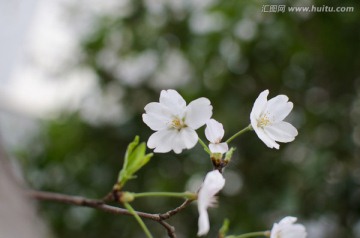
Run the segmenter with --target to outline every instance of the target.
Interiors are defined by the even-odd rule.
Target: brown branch
[[[164,220],[168,219],[172,216],[176,214],[187,207],[187,206],[195,200],[191,199],[186,199],[180,206],[174,209],[169,211],[162,214],[159,214],[159,218],[162,220]]]
[[[103,200],[91,199],[79,196],[73,196],[50,192],[36,191],[28,191],[27,195],[37,200],[44,201],[50,201],[68,204],[72,205],[89,207],[104,211],[110,213],[120,215],[118,214],[125,215],[132,215],[128,210],[121,208],[105,204]],[[147,213],[136,211],[136,212],[140,217],[152,220],[157,222],[163,226],[167,231],[169,238],[176,238],[175,228],[166,222],[164,221],[177,213],[185,208],[192,200],[186,200],[183,204],[173,210],[167,212],[163,214],[155,214]]]
[[[95,208],[100,210],[114,214],[131,215],[129,211],[125,209],[105,204],[102,200],[90,199],[84,197],[78,196],[73,196],[56,193],[39,191],[31,191],[27,193],[30,197],[38,200],[47,201],[52,201],[79,206],[83,206]],[[138,212],[138,215],[145,218],[154,220],[159,221],[156,215],[146,213]]]
[[[172,238],[176,238],[175,229],[175,228],[166,222],[162,220],[157,221],[166,229],[169,237]]]

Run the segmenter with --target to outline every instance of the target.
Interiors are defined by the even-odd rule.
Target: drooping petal
[[[279,144],[276,143],[275,140],[274,140],[267,135],[265,131],[262,128],[254,127],[253,128],[255,131],[258,137],[270,148],[274,148],[279,149]]]
[[[173,116],[183,117],[186,107],[186,102],[180,94],[175,90],[170,89],[168,90],[162,90],[160,96],[159,102],[171,112]]]
[[[258,97],[255,101],[251,112],[250,114],[250,118],[252,117],[256,118],[259,118],[262,112],[265,110],[267,102],[267,97],[269,93],[269,90],[264,90],[264,91],[260,93]]]
[[[201,236],[206,235],[209,231],[210,227],[208,213],[206,209],[202,209],[200,210],[199,211],[198,229],[198,231],[197,236]]]
[[[293,108],[293,104],[292,102],[288,102],[288,97],[284,95],[279,95],[273,98],[268,101],[267,106],[265,110],[267,113],[268,111],[270,115],[271,113],[272,118],[271,118],[273,122],[277,122],[281,121],[286,118]]]
[[[222,189],[225,184],[225,180],[222,174],[217,170],[213,170],[213,171],[207,173],[206,177],[205,177],[203,185],[199,193],[200,196],[201,191],[205,194],[210,195],[210,197],[214,196],[217,193]]]
[[[215,170],[208,173],[207,174],[204,181],[202,186],[198,193],[198,198],[199,224],[199,228],[198,235],[205,235],[208,233],[209,229],[209,222],[208,217],[207,208],[213,205],[214,201],[214,196],[223,188],[225,184],[225,180],[221,173],[217,170]]]
[[[155,148],[154,152],[161,153],[165,153],[171,151],[173,147],[173,139],[176,134],[174,130],[173,130],[167,129],[169,130],[161,130],[154,133],[150,136],[148,140],[147,145],[150,149],[154,149]]]
[[[273,140],[285,143],[293,141],[298,134],[298,132],[296,128],[289,123],[288,122],[280,121],[280,122],[273,124],[270,126],[266,126],[264,129],[267,135]]]
[[[224,142],[222,143],[215,143],[217,144],[211,143],[209,144],[209,148],[212,154],[213,153],[219,153],[223,154],[227,152],[229,150],[228,145],[228,144]]]
[[[306,230],[304,226],[300,224],[293,224],[296,222],[297,218],[293,217],[284,217],[279,223],[275,223],[272,228],[270,238],[306,238],[307,235]]]
[[[202,126],[211,118],[212,114],[212,107],[210,102],[209,99],[205,98],[200,98],[193,101],[187,106],[186,111],[185,120],[185,124],[192,128],[196,130],[197,129]]]
[[[212,143],[219,143],[223,137],[224,135],[224,129],[222,124],[217,121],[213,119],[210,119],[206,124],[205,135],[208,140]]]

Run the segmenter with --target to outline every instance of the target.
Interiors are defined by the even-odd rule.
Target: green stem
[[[134,198],[145,197],[152,197],[157,196],[157,197],[161,196],[168,197],[173,197],[189,199],[196,199],[197,195],[195,193],[185,192],[181,193],[169,192],[145,192],[143,193],[133,193]]]
[[[153,238],[153,237],[148,229],[145,224],[140,217],[135,211],[129,203],[124,203],[125,208],[133,215],[141,227],[148,238]]]
[[[235,236],[233,235],[224,237],[227,238],[243,238],[254,237],[261,236],[270,237],[270,231],[261,231],[259,232],[253,232],[240,235]]]
[[[229,143],[234,139],[240,135],[248,131],[252,130],[252,127],[250,123],[249,125],[235,134],[229,138],[226,142],[227,143]]]
[[[210,155],[211,153],[207,145],[202,141],[200,137],[198,139],[200,143],[203,147],[206,152]]]

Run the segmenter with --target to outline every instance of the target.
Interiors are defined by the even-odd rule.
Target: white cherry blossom
[[[264,90],[266,91],[261,92],[254,104],[250,115],[251,125],[260,139],[270,148],[274,148],[279,149],[279,144],[276,143],[276,141],[285,143],[293,141],[298,134],[297,129],[288,122],[283,121],[288,115],[291,111],[293,107],[293,103],[288,101],[288,97],[284,95],[279,95],[267,101],[267,97],[269,93],[269,90]]]
[[[306,238],[307,235],[306,230],[304,226],[300,224],[294,224],[298,218],[289,216],[284,218],[278,223],[275,223],[272,228],[270,238]]]
[[[161,90],[159,102],[151,102],[145,106],[145,112],[142,116],[144,121],[150,128],[156,132],[152,134],[148,140],[147,144],[149,148],[154,149],[154,152],[161,153],[165,153],[172,150],[176,153],[181,153],[183,149],[189,149],[195,146],[198,140],[198,136],[195,130],[204,125],[212,116],[212,107],[209,100],[206,98],[200,98],[193,101],[187,105],[184,99],[176,90]]]
[[[210,227],[209,223],[209,219],[207,210],[209,207],[213,207],[216,203],[216,199],[215,195],[223,188],[225,184],[225,180],[221,173],[217,169],[208,173],[205,178],[203,184],[198,193],[198,210],[199,214],[198,227],[198,236],[206,235],[209,231]]]
[[[224,142],[220,143],[224,135],[224,130],[223,125],[214,119],[210,119],[206,124],[205,135],[207,139],[208,139],[210,143],[209,146],[211,153],[221,153],[221,154],[225,153],[229,150],[228,145],[228,144]]]

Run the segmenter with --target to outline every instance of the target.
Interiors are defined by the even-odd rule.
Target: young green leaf
[[[143,142],[139,144],[139,136],[136,136],[134,140],[128,146],[127,150],[125,154],[124,163],[123,167],[119,174],[117,184],[117,188],[122,188],[127,181],[127,180],[131,179],[135,177],[134,174],[146,164],[148,163],[150,159],[153,155],[152,153],[146,154],[146,144]]]

